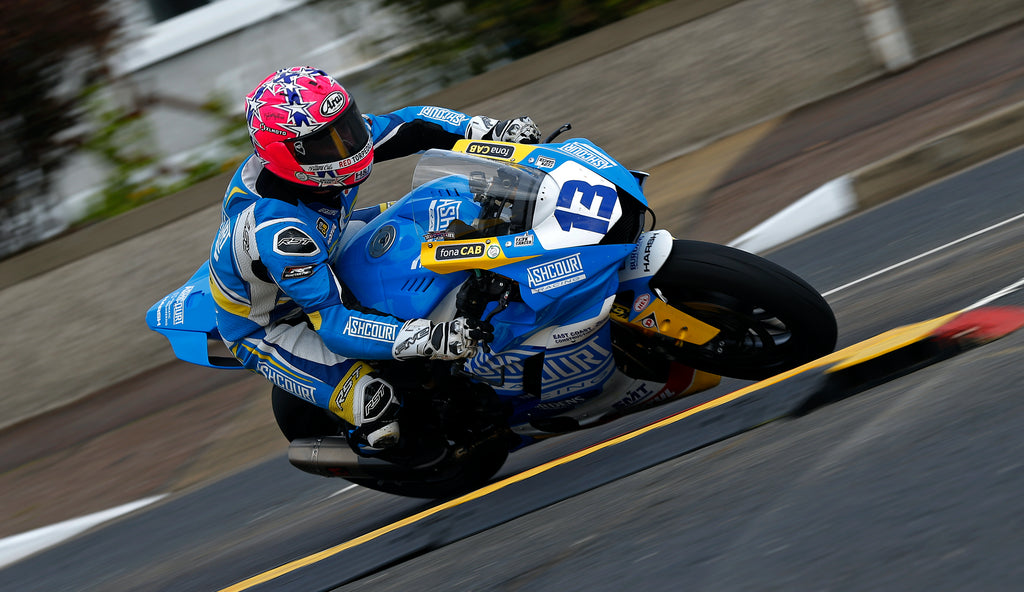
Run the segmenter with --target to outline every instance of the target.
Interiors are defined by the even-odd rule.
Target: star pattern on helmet
[[[279,70],[270,80],[265,83],[274,93],[280,93],[284,89],[291,89],[298,88],[296,81],[299,77],[299,73],[286,68],[285,70]]]
[[[308,78],[315,81],[318,76],[326,76],[327,74],[323,71],[318,69],[307,67],[301,67],[276,71],[276,75],[267,83],[273,86],[272,92],[289,96],[290,102],[292,94],[297,95],[299,91],[305,87],[298,83],[299,78]]]
[[[246,97],[246,111],[247,123],[251,126],[254,119],[259,120],[262,124],[263,122],[260,111],[267,102],[261,98],[266,92],[266,88],[261,88],[254,92],[252,97]]]
[[[300,137],[313,133],[321,127],[321,124],[303,117],[298,117],[293,124],[279,124],[279,127],[290,131]]]
[[[271,105],[289,114],[286,123],[275,124],[278,128],[287,130],[299,136],[306,135],[315,131],[322,125],[310,112],[309,108],[317,103],[313,101],[304,101],[301,93],[308,88],[307,84],[298,82],[303,78],[310,79],[315,85],[317,77],[328,77],[327,73],[322,70],[304,66],[279,70],[264,83],[264,92],[270,92],[276,95],[282,95],[285,99],[284,103]],[[262,106],[265,102],[256,103],[256,100],[248,101],[249,109],[255,109]]]
[[[320,124],[310,113],[308,109],[315,104],[315,101],[303,102],[299,96],[297,101],[275,106],[275,107],[289,113],[288,121],[297,124],[304,120],[313,124]]]
[[[322,70],[305,66],[280,69],[275,74],[271,82],[291,82],[300,77],[314,78],[318,76],[326,76],[326,73]]]

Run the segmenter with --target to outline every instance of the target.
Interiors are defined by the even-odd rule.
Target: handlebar
[[[572,129],[571,123],[565,123],[551,134],[545,139],[544,143],[550,143],[557,137],[563,133]]]

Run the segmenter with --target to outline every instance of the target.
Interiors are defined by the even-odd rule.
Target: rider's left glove
[[[398,360],[403,360],[418,357],[426,357],[436,360],[454,360],[471,357],[477,354],[478,343],[490,341],[493,337],[491,325],[471,321],[464,317],[459,317],[451,321],[435,323],[423,318],[406,321],[400,330],[392,350],[393,357]]]
[[[540,140],[540,130],[529,116],[499,121],[494,126],[490,132],[490,137],[485,136],[485,139],[491,139],[499,141],[511,142],[527,144],[537,144]]]

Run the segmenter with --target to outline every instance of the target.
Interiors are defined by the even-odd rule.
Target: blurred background
[[[593,30],[663,4],[666,0],[531,1],[393,0],[101,0],[7,0],[1,38],[3,70],[8,77],[2,103],[0,185],[0,259],[52,237],[169,194],[230,168],[249,148],[240,116],[240,98],[270,71],[298,63],[316,65],[343,80],[367,112],[389,111]],[[1024,10],[1019,0],[886,0],[676,1],[694,22],[664,47],[651,46],[666,59],[639,64],[646,88],[627,87],[639,109],[672,111],[671,153],[678,153],[725,133],[888,72],[901,70],[924,58],[1016,21]],[[537,113],[542,102],[520,108]]]
[[[0,322],[20,343],[0,360],[7,393],[0,399],[0,429],[175,360],[164,339],[144,327],[144,310],[187,279],[206,256],[219,219],[218,207],[233,166],[251,150],[241,113],[242,97],[270,72],[296,64],[315,65],[337,76],[353,93],[363,112],[379,113],[410,104],[432,104],[500,118],[530,114],[546,134],[567,122],[629,167],[653,172],[646,190],[661,226],[680,236],[726,243],[825,182],[1024,99],[1023,0],[603,0],[597,1],[329,0],[6,0],[0,26],[4,84],[0,125]],[[360,193],[361,206],[395,199],[408,191],[415,158],[382,163]],[[959,142],[944,144],[936,173],[978,147]],[[1002,132],[1004,145],[1018,141],[1014,126],[1002,126]]]
[[[660,226],[681,237],[725,243],[829,181],[873,166],[873,194],[891,198],[1024,144],[1024,0],[3,0],[0,23],[0,58],[6,78],[0,98],[0,318],[7,346],[0,360],[0,504],[0,537],[158,494],[184,491],[281,452],[285,445],[268,406],[266,382],[257,376],[227,377],[175,361],[165,339],[145,327],[145,310],[184,282],[208,255],[228,175],[250,149],[242,115],[242,97],[275,69],[304,63],[325,69],[349,87],[364,112],[379,113],[411,104],[432,104],[495,117],[532,116],[546,135],[567,121],[628,167],[653,173],[645,189]],[[843,339],[865,338],[908,320],[953,311],[953,299],[926,307],[928,288],[895,284],[889,290],[834,299]],[[927,218],[911,213],[890,243],[854,249],[887,255],[938,227],[986,214],[958,204]],[[380,165],[360,193],[361,205],[399,197],[408,190],[413,158]],[[812,265],[853,276],[838,244],[807,254]],[[935,292],[972,289],[982,272],[958,280],[928,272]],[[978,180],[950,191],[967,199],[982,192]],[[1019,191],[991,199],[1011,210],[1020,204]],[[993,257],[1016,272],[1012,254]],[[813,449],[833,446],[828,432]],[[924,145],[908,159],[891,159]],[[970,124],[971,132],[945,136]]]
[[[3,70],[8,77],[3,100],[2,134],[6,143],[0,174],[0,258],[68,230],[171,193],[229,167],[249,149],[241,114],[241,98],[270,71],[296,64],[314,65],[343,80],[367,111],[387,111],[495,67],[642,10],[665,0],[603,0],[596,2],[493,2],[366,0],[84,0],[6,1],[2,40]]]

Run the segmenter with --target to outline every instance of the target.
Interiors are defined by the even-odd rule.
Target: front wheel
[[[837,338],[837,327],[833,311],[821,295],[803,280],[787,270],[758,256],[726,246],[698,241],[675,240],[668,260],[649,283],[670,305],[719,329],[719,334],[703,346],[665,340],[657,348],[670,358],[701,370],[725,376],[755,380],[764,379],[828,354],[834,350]]]

